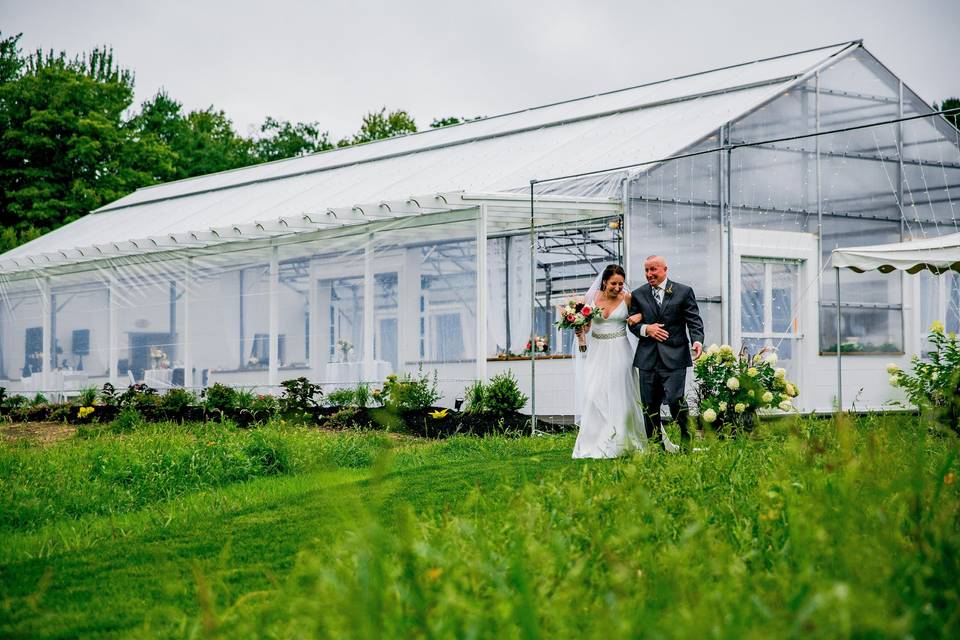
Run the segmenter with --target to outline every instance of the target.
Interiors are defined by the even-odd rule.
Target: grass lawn
[[[800,419],[766,423],[750,438],[704,441],[702,451],[673,457],[657,452],[610,461],[572,461],[572,435],[517,439],[456,437],[442,442],[387,437],[377,433],[325,433],[277,423],[249,432],[216,425],[148,425],[126,434],[77,436],[51,443],[20,440],[0,445],[0,637],[349,637],[490,638],[633,637],[960,637],[960,463],[956,438],[929,435],[914,418],[899,416],[833,420]]]

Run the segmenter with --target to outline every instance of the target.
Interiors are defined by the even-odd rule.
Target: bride
[[[612,458],[632,450],[644,450],[647,444],[642,414],[639,388],[633,366],[635,346],[627,325],[642,321],[641,313],[628,316],[630,293],[625,287],[625,273],[621,265],[611,264],[598,276],[584,298],[584,304],[600,309],[603,315],[577,332],[581,353],[577,353],[577,371],[575,375],[577,415],[580,429],[573,452],[573,458]],[[662,434],[664,448],[672,452],[677,448]]]

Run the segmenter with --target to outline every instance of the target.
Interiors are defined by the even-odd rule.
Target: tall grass
[[[349,435],[334,439],[324,437],[316,431],[275,422],[257,430],[241,430],[229,423],[143,424],[121,430],[123,437],[110,436],[109,429],[88,439],[78,438],[47,447],[25,445],[0,447],[0,532],[35,529],[59,519],[93,515],[114,515],[133,511],[151,504],[190,493],[264,476],[303,472],[314,469],[369,466],[379,450],[388,445],[385,437]]]
[[[45,448],[0,446],[4,513],[2,532],[15,532],[17,553],[26,553],[49,536],[31,531],[41,522],[55,528],[83,513],[87,520],[124,511],[122,543],[104,535],[98,547],[65,544],[53,553],[0,565],[0,635],[76,636],[91,633],[140,637],[581,638],[957,637],[960,633],[960,464],[957,439],[930,435],[912,417],[766,422],[753,435],[730,440],[707,439],[698,452],[676,456],[656,452],[610,461],[570,461],[571,435],[513,439],[456,437],[441,442],[395,441],[378,434],[324,433],[274,424],[261,431],[242,431],[226,425],[141,426],[129,434],[69,442]],[[105,560],[102,549],[123,549],[124,558]],[[110,588],[95,586],[108,571]]]
[[[799,422],[770,427],[755,438],[709,442],[707,451],[680,457],[649,455],[615,461],[572,463],[546,478],[472,490],[460,501],[421,511],[404,504],[387,517],[377,504],[370,507],[367,518],[324,552],[305,555],[286,584],[270,598],[236,605],[214,621],[225,636],[450,638],[715,637],[956,637],[960,630],[960,503],[956,441],[933,438],[901,421],[868,420],[856,425],[844,419],[837,422]]]

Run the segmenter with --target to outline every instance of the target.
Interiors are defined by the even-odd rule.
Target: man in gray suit
[[[680,428],[682,444],[688,445],[690,438],[688,427],[688,406],[684,395],[686,369],[692,365],[692,360],[700,357],[704,338],[703,326],[693,288],[667,279],[667,264],[663,257],[654,255],[647,258],[644,266],[647,283],[632,292],[628,322],[629,329],[639,340],[633,364],[638,369],[641,399],[643,403],[646,433],[649,441],[655,432],[662,447],[660,407],[665,399],[672,415]]]

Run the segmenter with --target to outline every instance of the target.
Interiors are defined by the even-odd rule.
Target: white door
[[[779,364],[787,370],[787,378],[803,388],[805,366],[810,367],[816,358],[818,293],[817,288],[817,241],[814,235],[804,233],[735,229],[731,269],[733,346],[737,350],[744,344],[752,355],[764,347],[777,353]]]

